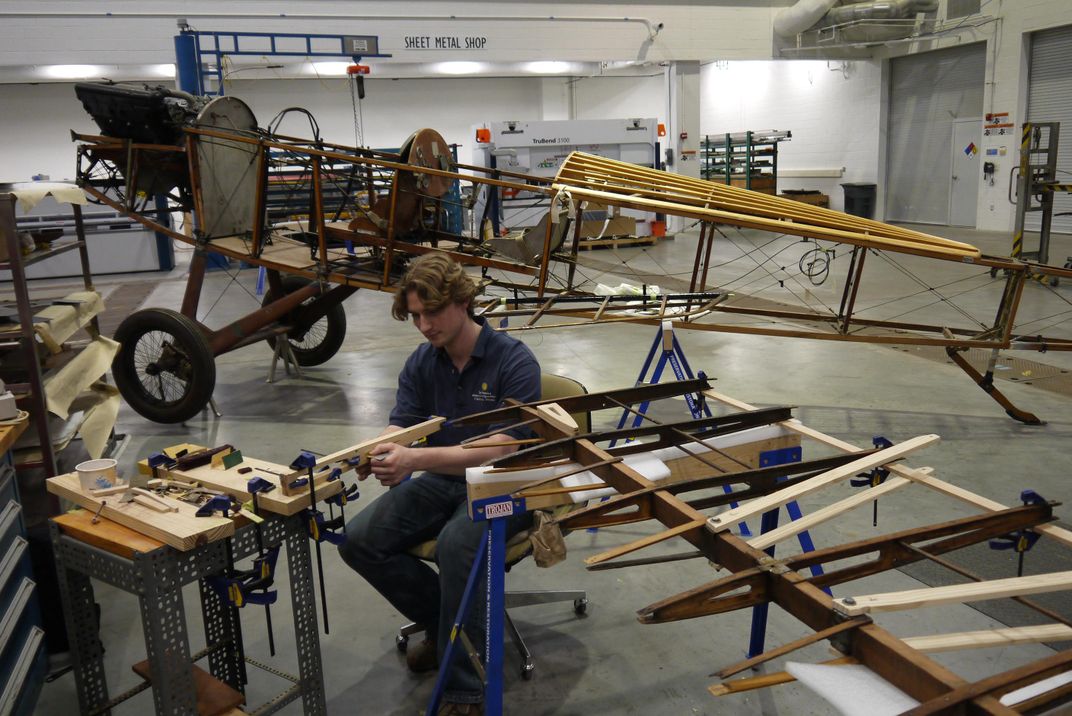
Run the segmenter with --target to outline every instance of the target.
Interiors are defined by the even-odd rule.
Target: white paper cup
[[[89,460],[78,464],[75,469],[78,475],[81,489],[87,491],[109,488],[122,484],[117,472],[117,460],[102,458]]]

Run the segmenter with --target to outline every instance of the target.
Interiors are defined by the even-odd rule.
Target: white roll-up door
[[[885,218],[889,220],[943,224],[949,224],[949,212],[953,123],[956,119],[982,118],[985,75],[985,44],[975,44],[891,59],[888,129]]]
[[[1057,180],[1072,183],[1072,25],[1033,33],[1031,43],[1027,120],[1031,122],[1060,122]],[[1060,215],[1072,212],[1072,193],[1057,193],[1054,198],[1054,215],[1051,226],[1051,232],[1072,233],[1072,215]],[[1027,216],[1026,226],[1028,230],[1038,230],[1041,217],[1038,212],[1032,212]],[[1062,257],[1051,257],[1051,261]]]

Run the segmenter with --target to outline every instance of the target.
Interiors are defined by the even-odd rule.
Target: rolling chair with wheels
[[[581,616],[586,613],[588,600],[584,590],[527,590],[523,591],[506,591],[505,596],[505,623],[521,659],[520,675],[526,680],[531,678],[535,667],[531,654],[510,615],[509,609],[531,605],[564,602],[572,602],[575,614]],[[588,393],[583,385],[573,379],[553,374],[544,373],[541,377],[541,393],[543,399],[564,398]],[[516,535],[507,542],[505,559],[507,572],[515,564],[531,554],[530,531],[526,530]],[[414,622],[401,626],[395,640],[399,651],[406,652],[410,635],[424,631],[424,627]],[[427,561],[434,561],[436,542],[432,539],[411,549],[410,554]],[[590,415],[586,412],[572,414],[582,433],[590,432]],[[552,512],[557,517],[584,506],[584,502],[560,506]]]

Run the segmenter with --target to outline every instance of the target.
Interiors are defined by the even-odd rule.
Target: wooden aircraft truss
[[[1020,411],[992,387],[992,371],[978,372],[959,353],[968,349],[1072,350],[1072,339],[1018,333],[1017,312],[1026,287],[1035,277],[1072,278],[1072,270],[983,255],[974,246],[789,200],[576,152],[569,156],[553,179],[457,163],[447,142],[433,129],[418,130],[394,153],[331,144],[318,138],[302,139],[260,129],[251,110],[233,96],[207,101],[167,90],[133,91],[110,85],[77,85],[79,97],[102,129],[102,135],[78,134],[78,181],[90,197],[127,214],[151,230],[197,247],[180,311],[150,309],[132,314],[115,335],[123,345],[115,363],[115,379],[125,398],[141,415],[160,422],[182,422],[206,406],[215,380],[214,357],[265,339],[304,366],[325,363],[342,345],[346,319],[341,302],[361,288],[393,292],[410,258],[433,251],[445,252],[481,273],[487,297],[478,308],[487,315],[514,320],[509,330],[598,323],[671,321],[680,328],[857,342],[940,346],[1016,419],[1038,423],[1034,415]],[[582,211],[591,203],[684,217],[701,224],[689,290],[651,297],[601,296],[577,272]],[[839,307],[826,311],[752,305],[708,283],[712,245],[722,225],[850,245],[852,256]],[[990,316],[971,325],[926,324],[866,318],[858,307],[866,256],[875,252],[967,265],[1004,278],[1004,288]],[[208,254],[216,254],[266,269],[269,286],[261,309],[215,331],[195,321]],[[486,192],[502,190],[547,201],[550,207],[538,225],[515,237],[485,237],[480,229],[463,231],[461,217]],[[180,232],[165,219],[180,212],[192,218]]]
[[[569,501],[579,488],[560,484],[559,478],[584,470],[598,478],[581,490],[613,488],[617,495],[566,513],[558,522],[565,529],[596,528],[655,520],[666,529],[585,559],[591,571],[703,557],[727,575],[641,608],[637,616],[644,625],[710,616],[772,603],[802,622],[812,633],[717,671],[723,681],[709,688],[716,697],[793,681],[784,671],[756,677],[729,678],[759,664],[779,660],[808,645],[828,641],[842,656],[825,664],[862,664],[918,702],[907,714],[997,714],[1036,713],[1072,700],[1072,687],[1066,682],[1048,686],[1043,679],[1072,672],[1072,650],[1061,651],[1037,661],[975,682],[967,681],[927,656],[936,652],[1023,643],[1072,641],[1072,621],[1030,600],[1028,595],[1072,589],[1072,571],[985,581],[943,556],[955,550],[995,538],[1040,535],[1072,548],[1072,532],[1053,525],[1055,504],[1025,492],[1023,506],[1011,508],[935,477],[931,468],[912,468],[901,459],[939,441],[938,435],[921,435],[883,449],[866,450],[811,429],[791,417],[791,408],[758,409],[709,389],[705,379],[561,399],[550,412],[546,401],[508,407],[458,420],[463,424],[530,425],[543,440],[492,463],[478,484],[470,477],[470,499],[504,495],[545,507],[549,498]],[[774,557],[773,546],[886,494],[912,486],[929,489],[981,510],[981,514],[898,531],[783,558]],[[970,632],[900,637],[880,625],[883,612],[1010,597],[1044,615],[1050,624]],[[608,409],[632,411],[631,404],[671,396],[676,389],[732,411],[714,418],[671,424],[651,420],[637,429],[582,433],[554,418],[556,414]],[[768,532],[745,538],[732,532],[731,527],[809,494],[814,494],[876,469],[888,471],[886,479]],[[718,447],[718,439],[765,425],[778,427],[785,435],[808,439],[803,461],[763,467],[748,466]],[[965,583],[888,593],[863,594],[859,584],[835,597],[824,590],[925,559],[964,577]],[[623,461],[626,454],[675,445],[692,468],[678,470],[656,484]],[[621,559],[655,544],[678,539],[686,540],[695,550],[662,557]],[[557,477],[518,484],[509,474],[541,466],[557,468]],[[1005,694],[1040,681],[1039,694],[1006,706],[999,699]],[[826,457],[808,457],[814,447]]]

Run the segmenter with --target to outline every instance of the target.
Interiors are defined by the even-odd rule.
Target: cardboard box
[[[817,190],[786,190],[780,193],[781,197],[820,207],[829,208],[829,196],[822,193]]]

